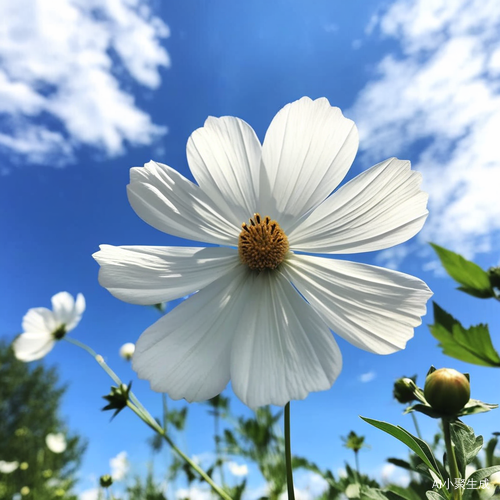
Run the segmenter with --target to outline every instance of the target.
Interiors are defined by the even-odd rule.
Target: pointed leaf
[[[389,423],[375,420],[363,417],[361,417],[363,420],[372,425],[391,435],[408,446],[413,451],[418,455],[428,468],[432,470],[441,480],[442,478],[437,462],[430,448],[426,442],[414,436],[400,426],[395,426]]]
[[[483,480],[489,478],[493,474],[500,471],[500,466],[495,466],[482,469],[478,470],[471,474],[468,479],[469,484],[474,484],[478,485]],[[478,497],[474,493],[479,491],[477,489],[466,488],[463,493],[462,500],[471,500]]]
[[[496,367],[500,367],[500,357],[492,344],[489,332],[487,325],[480,324],[467,329],[462,326],[461,323],[445,311],[437,304],[433,301],[434,313],[434,325],[429,326],[431,333],[439,342],[444,354],[463,361],[483,366]]]
[[[443,266],[449,275],[462,286],[461,290],[467,293],[471,293],[476,296],[482,298],[494,297],[495,295],[490,283],[489,274],[476,264],[466,259],[460,255],[435,244],[431,244],[440,259]]]

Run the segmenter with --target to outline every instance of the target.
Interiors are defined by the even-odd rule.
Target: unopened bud
[[[433,409],[442,414],[448,416],[454,416],[466,405],[470,398],[470,383],[466,376],[453,369],[443,368],[434,371],[427,376],[424,389],[424,394],[427,401]]]
[[[135,350],[135,346],[134,344],[129,342],[130,343],[126,343],[120,348],[119,353],[121,357],[128,361],[130,361],[131,360]]]
[[[104,488],[108,488],[112,485],[113,481],[111,475],[104,475],[100,477],[100,486]]]
[[[416,389],[415,382],[410,378],[405,377],[396,380],[394,384],[393,393],[393,397],[400,403],[404,404],[412,402],[416,399],[414,393],[415,387]]]

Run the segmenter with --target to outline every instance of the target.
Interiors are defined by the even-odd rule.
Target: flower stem
[[[191,468],[197,472],[212,488],[219,496],[225,500],[232,500],[230,496],[217,486],[209,476],[193,461],[178,448],[164,430],[154,419],[148,420],[142,420],[156,432],[161,435],[174,451],[189,464]],[[142,419],[142,415],[138,410],[136,406],[130,402],[127,402],[127,406]]]
[[[177,447],[166,433],[166,431],[161,427],[140,402],[134,394],[130,390],[129,395],[129,400],[126,405],[143,420],[149,427],[162,436],[174,451],[189,464],[191,468],[197,472],[212,488],[223,500],[232,500],[231,497],[215,484],[209,476],[194,462]],[[88,352],[112,379],[118,386],[123,385],[122,381],[106,363],[101,355],[99,355],[91,348],[85,344],[77,340],[70,337],[64,337],[64,339]]]
[[[422,438],[419,426],[415,415],[414,412],[409,413],[411,414],[416,431],[417,435],[421,440]]]
[[[443,417],[442,422],[445,442],[447,454],[447,459],[449,466],[451,478],[456,485],[458,479],[460,479],[460,474],[458,468],[454,447],[451,439],[450,428],[450,421]],[[462,496],[462,492],[461,488],[453,488],[453,500],[461,500]]]
[[[292,460],[291,448],[290,425],[290,401],[285,406],[284,424],[285,432],[285,448],[286,468],[287,482],[288,500],[295,500],[294,493],[293,477]]]

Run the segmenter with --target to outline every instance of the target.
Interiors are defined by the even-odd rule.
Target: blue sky
[[[166,163],[192,179],[186,163],[185,144],[191,132],[202,125],[207,116],[236,115],[249,123],[262,141],[269,122],[282,106],[305,95],[315,98],[324,96],[356,122],[360,131],[360,150],[346,180],[392,155],[411,160],[414,168],[422,172],[424,189],[429,192],[430,216],[422,232],[406,244],[385,251],[354,256],[358,261],[392,267],[426,280],[440,305],[468,324],[489,321],[494,344],[498,346],[498,303],[477,301],[456,291],[451,279],[444,278],[426,241],[433,241],[463,253],[485,267],[499,264],[500,205],[497,200],[500,177],[498,134],[500,127],[500,10],[494,1],[368,0],[347,2],[292,0],[237,2],[229,0],[172,2],[63,0],[52,2],[25,1],[0,5],[0,16],[9,27],[0,33],[0,209],[4,239],[0,271],[3,286],[0,336],[11,340],[20,330],[22,317],[30,307],[50,306],[50,296],[62,290],[86,295],[87,311],[73,335],[99,351],[126,381],[133,380],[136,393],[153,414],[160,413],[160,396],[149,391],[147,383],[138,380],[117,352],[122,343],[133,342],[158,317],[155,310],[119,302],[97,284],[98,267],[91,255],[102,245],[178,245],[186,243],[152,229],[134,214],[126,198],[129,169],[153,159]],[[405,456],[405,448],[373,431],[357,417],[363,415],[412,427],[391,395],[394,378],[418,373],[421,383],[430,364],[471,372],[473,397],[498,403],[497,371],[470,366],[442,356],[427,328],[433,317],[427,314],[406,350],[385,358],[357,350],[339,338],[345,368],[332,389],[292,404],[294,451],[336,472],[350,457],[338,438],[352,430],[367,436],[371,449],[361,453],[362,470],[380,477],[386,456]],[[62,410],[70,426],[90,439],[78,486],[82,491],[96,486],[91,478],[109,472],[109,459],[125,449],[130,457],[132,470],[143,471],[149,458],[146,428],[125,411],[109,424],[109,415],[99,412],[111,382],[86,354],[63,342],[46,358],[70,385]],[[193,404],[184,443],[191,454],[211,452],[212,423],[203,405]],[[468,421],[486,436],[497,429],[498,416],[493,412]],[[427,437],[432,437],[435,422],[420,420]],[[257,489],[262,482],[252,467],[250,485]],[[235,413],[250,412],[233,397],[232,402]]]

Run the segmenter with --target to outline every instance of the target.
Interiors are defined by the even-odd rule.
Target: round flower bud
[[[22,470],[27,470],[29,468],[29,464],[26,462],[22,462],[19,467]]]
[[[415,400],[414,392],[415,384],[413,380],[409,378],[406,377],[397,379],[394,384],[393,393],[393,397],[400,403],[404,404],[409,403]]]
[[[468,379],[461,373],[453,369],[443,368],[435,371],[427,376],[424,389],[424,396],[433,409],[444,415],[452,416],[457,414],[466,404],[470,398],[470,384]]]
[[[113,481],[112,476],[108,474],[100,477],[100,486],[103,488],[108,488],[112,485]]]
[[[23,486],[20,490],[21,495],[24,496],[28,495],[30,492],[30,488],[27,486]]]
[[[126,343],[120,348],[119,353],[121,357],[128,361],[130,361],[134,353],[135,349],[135,345],[132,343]]]

